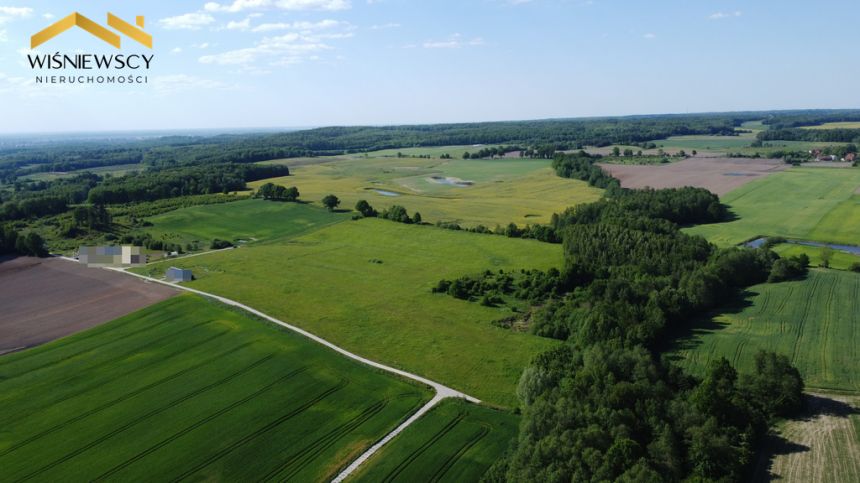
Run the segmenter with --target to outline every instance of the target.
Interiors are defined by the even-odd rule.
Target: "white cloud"
[[[164,29],[173,30],[198,30],[202,27],[213,23],[215,19],[211,15],[203,13],[189,13],[187,14],[165,18],[158,21]]]
[[[204,5],[204,10],[208,12],[222,12],[235,13],[253,9],[274,8],[274,9],[294,11],[309,10],[317,10],[332,11],[349,9],[351,5],[349,0],[233,0],[233,2],[228,4],[223,4],[215,2],[209,2]]]
[[[50,20],[56,17],[55,16],[55,15],[49,12],[47,12],[41,15],[45,19]]]
[[[251,30],[254,32],[264,32],[282,30],[291,30],[307,32],[311,32],[326,29],[330,29],[342,26],[347,27],[349,23],[328,19],[317,22],[298,21],[290,23],[266,23],[258,25]]]
[[[712,20],[720,20],[730,18],[742,17],[742,11],[735,11],[733,12],[716,12],[707,17]]]
[[[11,17],[28,17],[33,14],[33,9],[29,7],[16,7],[0,6],[0,15]]]
[[[476,37],[469,40],[464,40],[460,34],[454,34],[445,40],[437,40],[427,41],[422,44],[423,47],[429,49],[456,49],[469,46],[477,46],[484,45],[484,40],[480,37]],[[410,44],[408,48],[413,47]]]
[[[210,45],[208,42],[201,42],[203,43],[196,44],[192,44],[191,47],[199,49],[206,49],[211,46]]]
[[[643,38],[650,40],[656,39],[657,35],[653,33],[647,33],[643,35]]]
[[[320,35],[308,35],[296,32],[291,32],[280,36],[268,37],[264,38],[252,47],[232,50],[217,54],[203,56],[199,58],[199,62],[205,64],[230,65],[245,65],[252,64],[261,60],[268,60],[271,65],[283,65],[294,64],[304,60],[310,60],[314,56],[321,52],[335,48],[322,41],[326,39],[344,38],[351,34],[345,33],[339,33]]]
[[[401,27],[401,24],[397,23],[385,23],[387,24],[382,24],[374,25],[369,28],[372,30],[381,30],[399,28]]]
[[[8,40],[7,34],[6,30],[0,30],[0,42],[7,42]]]
[[[250,24],[251,18],[247,16],[244,20],[240,21],[231,21],[226,25],[226,29],[231,30],[236,30],[245,31],[250,28]]]
[[[178,54],[182,52],[182,48],[178,47],[176,47],[170,50],[171,54]]]

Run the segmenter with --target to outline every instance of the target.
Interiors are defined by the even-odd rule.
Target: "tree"
[[[330,211],[334,211],[340,204],[340,200],[334,194],[329,194],[322,199],[322,204]]]
[[[284,193],[284,200],[286,201],[293,202],[297,201],[300,195],[298,188],[294,186],[286,189]]]
[[[620,156],[621,152],[619,147],[618,146],[614,146],[612,150],[612,155],[616,157]]]
[[[359,212],[364,218],[376,217],[379,213],[370,205],[368,201],[364,200],[359,200],[355,206],[355,210]]]
[[[824,246],[821,250],[820,256],[821,260],[821,267],[826,268],[830,268],[831,263],[834,253],[833,249],[828,246]]]
[[[46,257],[48,254],[46,247],[45,249],[44,240],[36,232],[30,232],[23,236],[18,236],[15,245],[15,251],[21,254],[26,255],[40,257]]]
[[[413,215],[412,220],[412,222],[416,224],[421,224],[422,222],[422,218],[420,213],[418,212],[417,212]]]

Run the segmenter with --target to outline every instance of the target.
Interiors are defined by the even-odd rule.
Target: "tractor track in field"
[[[472,403],[481,404],[481,400],[421,376],[368,359],[351,352],[299,327],[280,320],[251,307],[231,299],[177,284],[120,269],[109,268],[108,270],[116,271],[151,282],[164,285],[202,296],[245,311],[253,315],[297,333],[329,348],[351,359],[375,368],[422,384],[431,387],[436,393],[434,397],[393,430],[387,434],[347,465],[337,475],[331,483],[340,483],[350,475],[386,444],[442,401],[448,398],[455,398],[464,399]],[[75,259],[61,257],[65,260],[76,263]]]
[[[412,452],[391,471],[382,481],[385,483],[393,482],[409,465],[422,455],[425,451],[457,426],[466,416],[465,412],[461,412],[438,431],[430,438]]]
[[[30,480],[55,467],[70,460],[115,436],[152,417],[171,409],[180,404],[225,384],[255,369],[273,358],[275,354],[269,354],[238,370],[225,377],[194,390],[165,404],[133,419],[79,448],[55,460],[16,480],[20,482]]]
[[[307,371],[308,367],[302,367],[278,378],[254,392],[224,407],[188,426],[144,450],[93,479],[93,481],[102,481],[108,478],[114,474],[185,435],[214,420],[220,416],[241,406],[267,392],[279,384],[298,375]]]
[[[481,424],[481,429],[476,433],[459,448],[457,452],[448,457],[429,479],[430,483],[435,483],[441,480],[441,479],[459,459],[475,445],[485,437],[492,431],[492,427],[487,424]]]

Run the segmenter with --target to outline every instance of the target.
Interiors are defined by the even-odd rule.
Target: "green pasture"
[[[374,483],[381,482],[399,482],[432,481],[463,482],[478,481],[491,465],[502,455],[517,432],[517,417],[511,414],[470,404],[463,401],[445,400],[385,446],[361,468],[349,481]]]
[[[804,129],[818,130],[841,129],[860,129],[860,122],[832,122],[814,126],[807,126],[801,127]]]
[[[749,183],[723,196],[722,200],[738,218],[729,222],[698,226],[687,229],[688,233],[701,235],[721,246],[734,245],[761,235],[857,245],[860,241],[860,197],[854,195],[860,185],[860,169],[793,168]]]
[[[823,249],[821,248],[794,244],[780,244],[772,249],[782,257],[788,257],[805,254],[809,257],[811,266],[820,266],[822,262],[822,257]],[[850,269],[853,264],[860,263],[860,256],[836,250],[833,249],[829,267],[833,269],[846,270]]]
[[[206,244],[215,238],[232,241],[265,242],[286,237],[296,236],[350,218],[346,213],[332,213],[321,207],[307,204],[269,201],[258,199],[250,199],[229,203],[195,206],[182,208],[146,219],[154,225],[146,230],[156,238],[170,242],[183,244],[196,241]]]
[[[455,222],[468,226],[484,225],[492,228],[496,225],[548,223],[552,214],[574,205],[597,200],[603,191],[588,186],[585,182],[557,177],[550,165],[550,161],[515,158],[489,160],[438,159],[383,157],[356,157],[338,157],[325,161],[291,167],[292,176],[261,181],[250,184],[253,189],[267,182],[298,187],[303,200],[318,203],[326,194],[334,194],[342,200],[342,208],[352,209],[358,200],[365,199],[379,210],[398,204],[406,207],[409,212],[420,212],[424,220],[434,223],[438,221]],[[470,182],[469,186],[459,186],[445,181],[447,177]]]
[[[0,358],[0,465],[3,481],[250,481],[275,480],[318,481],[330,479],[344,465],[392,429],[429,398],[428,390],[365,367],[302,337],[196,296],[181,295],[94,329],[40,347]]]
[[[723,356],[741,371],[753,371],[755,354],[761,349],[773,351],[786,355],[799,370],[809,388],[854,391],[860,390],[860,366],[857,362],[860,353],[860,274],[835,270],[813,269],[806,280],[752,286],[742,300],[712,318],[699,321],[689,335],[680,339],[673,353],[681,364],[695,374],[703,374],[709,362]]]
[[[280,243],[253,245],[234,250],[150,265],[139,270],[159,278],[171,264],[192,270],[196,278],[189,286],[235,299],[283,320],[293,323],[363,356],[429,377],[495,405],[516,406],[515,388],[521,372],[534,355],[555,345],[554,341],[493,326],[491,322],[511,313],[431,292],[437,282],[487,270],[559,267],[563,264],[561,246],[532,241],[446,230],[427,226],[406,225],[385,220],[367,219],[333,225]]]

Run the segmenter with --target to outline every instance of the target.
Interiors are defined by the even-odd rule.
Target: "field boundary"
[[[351,352],[301,328],[285,322],[237,301],[224,297],[177,284],[138,274],[119,268],[104,267],[105,269],[125,274],[154,283],[160,284],[213,299],[226,305],[238,308],[268,321],[297,333],[329,348],[355,361],[398,376],[421,383],[432,388],[436,393],[433,398],[415,412],[405,421],[399,425],[354,460],[333,479],[331,483],[339,483],[343,481],[386,444],[442,401],[448,398],[460,398],[479,405],[481,400],[421,376],[368,359]],[[70,262],[79,263],[76,259],[67,257],[57,257]]]

